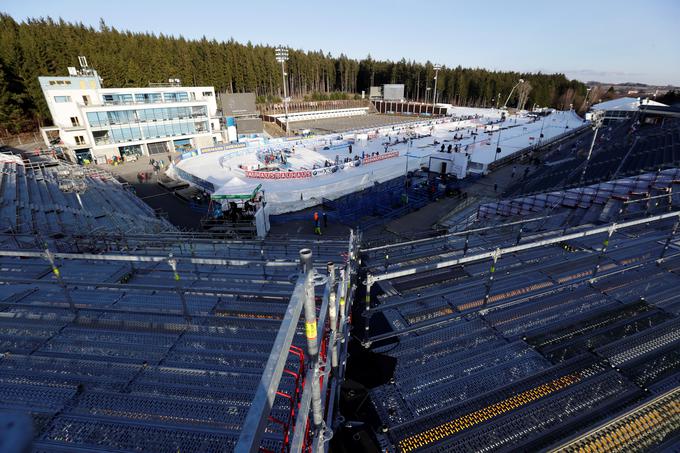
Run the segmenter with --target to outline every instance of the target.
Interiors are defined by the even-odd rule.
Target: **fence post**
[[[172,257],[171,253],[167,262],[170,266],[172,270],[174,275],[174,279],[176,283],[176,290],[179,296],[182,305],[183,315],[185,319],[189,322],[191,321],[191,317],[189,313],[184,293],[181,288],[179,283],[180,277],[177,271],[177,261]]]
[[[337,320],[337,301],[335,287],[335,266],[333,262],[329,262],[327,265],[329,292],[329,320],[331,332],[330,335],[329,346],[331,350],[331,363],[334,375],[337,374],[338,361],[337,328],[338,327]]]
[[[677,231],[680,224],[680,217],[679,217],[674,224],[668,237],[665,243],[661,253],[657,262],[658,265],[662,262],[665,255]]]
[[[340,280],[339,284],[340,290],[339,311],[340,325],[340,329],[343,333],[346,320],[346,303],[347,285],[345,284],[346,274],[345,268],[340,268]],[[344,337],[342,340],[344,341]]]
[[[60,269],[56,265],[54,258],[46,244],[45,245],[45,256],[52,268],[52,271],[56,278],[64,293],[67,302],[69,307],[76,317],[78,316],[78,311],[71,297],[70,293],[66,284],[62,279]]]
[[[616,224],[615,222],[608,230],[607,238],[603,241],[603,245],[600,253],[597,258],[596,265],[593,270],[592,277],[595,277],[600,268],[602,258],[603,258],[606,253],[607,247],[608,249],[609,242],[612,236],[616,229]]]
[[[303,272],[301,276],[304,280],[304,294],[303,299],[305,319],[305,330],[307,342],[307,351],[310,359],[309,366],[313,369],[311,387],[312,385],[312,407],[313,423],[315,435],[319,433],[322,427],[323,419],[321,404],[319,373],[319,351],[317,334],[318,330],[316,314],[315,295],[314,291],[313,276],[312,251],[309,249],[302,249],[299,253]]]
[[[501,252],[499,248],[494,251],[492,259],[493,260],[488,279],[485,286],[485,294],[483,302],[483,306],[486,306],[489,300],[490,296],[490,291],[493,283],[495,270],[496,270],[497,259],[501,256]]]
[[[372,281],[368,280],[365,286],[366,291],[365,296],[365,310],[364,314],[365,320],[365,328],[364,326],[365,334],[365,341],[368,342],[369,336],[370,319],[371,315],[370,309],[371,301],[370,295],[372,287]]]

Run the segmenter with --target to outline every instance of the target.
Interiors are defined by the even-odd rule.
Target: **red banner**
[[[273,180],[284,179],[301,179],[308,178],[312,177],[312,171],[306,171],[284,172],[280,171],[276,172],[266,171],[245,171],[245,176],[250,178],[267,179]]]
[[[371,156],[365,157],[362,161],[363,164],[367,164],[391,158],[394,158],[399,156],[399,152],[397,151],[386,153],[375,156]]]

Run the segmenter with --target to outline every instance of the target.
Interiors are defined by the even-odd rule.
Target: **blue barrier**
[[[405,198],[404,187],[404,178],[403,176],[348,195],[335,200],[323,199],[320,209],[326,212],[329,221],[348,225],[357,226],[363,229],[381,225],[424,206],[443,194],[438,189],[433,193],[429,192],[429,186],[415,186],[409,187]],[[270,217],[270,222],[277,224],[300,221],[312,222],[312,215],[309,211],[303,212],[299,211]]]
[[[191,201],[189,203],[189,208],[193,211],[202,214],[207,214],[208,212],[208,206]]]
[[[192,174],[187,172],[176,166],[175,165],[174,170],[178,177],[187,182],[191,183],[204,189],[211,193],[215,193],[215,188],[213,183],[198,177]]]

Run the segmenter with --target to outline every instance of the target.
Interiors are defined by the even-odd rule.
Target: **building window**
[[[112,104],[116,105],[125,104],[129,104],[133,103],[133,94],[106,94],[102,96],[105,104]]]
[[[167,102],[181,102],[188,101],[189,97],[187,92],[173,92],[169,93],[164,93],[164,101]]]
[[[55,96],[54,99],[56,103],[64,103],[71,102],[71,97],[69,96]]]
[[[162,102],[162,98],[161,93],[137,93],[139,94],[135,94],[135,102],[142,103],[153,103]]]
[[[110,135],[108,130],[104,130],[102,131],[93,131],[93,136],[95,144],[96,145],[102,145],[111,143]]]
[[[91,127],[97,127],[106,126],[109,124],[108,117],[106,112],[87,112],[87,118],[89,122]]]
[[[212,97],[213,95],[214,94],[210,91],[206,91],[202,93],[203,96],[208,97]]]
[[[84,136],[75,136],[75,139],[76,145],[81,145],[85,144]]]
[[[89,96],[85,95],[82,96],[82,97],[84,105],[89,105]]]
[[[71,122],[73,127],[81,126],[80,125],[80,123],[78,117],[70,117]]]

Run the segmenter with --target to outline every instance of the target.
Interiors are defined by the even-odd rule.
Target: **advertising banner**
[[[214,185],[210,182],[189,173],[175,166],[174,169],[178,177],[185,181],[200,187],[206,190],[211,193],[215,191]]]
[[[385,154],[381,154],[377,156],[373,156],[365,157],[362,162],[363,164],[367,164],[387,159],[392,158],[398,157],[400,152],[396,151],[392,151],[394,152],[389,152]]]
[[[183,160],[193,157],[195,157],[199,155],[199,151],[195,150],[190,150],[192,151],[185,152],[180,155],[179,158],[180,161]]]
[[[335,166],[321,168],[312,170],[312,176],[317,177],[315,176],[320,176],[334,173],[338,171],[338,167],[334,165]]]
[[[231,144],[226,144],[207,147],[201,149],[201,153],[204,154],[215,152],[225,151],[235,149],[245,148],[247,145],[247,143],[235,143]]]
[[[308,178],[312,177],[312,171],[279,172],[255,171],[245,171],[245,176],[250,178],[267,179],[271,180],[290,179],[301,179]]]

